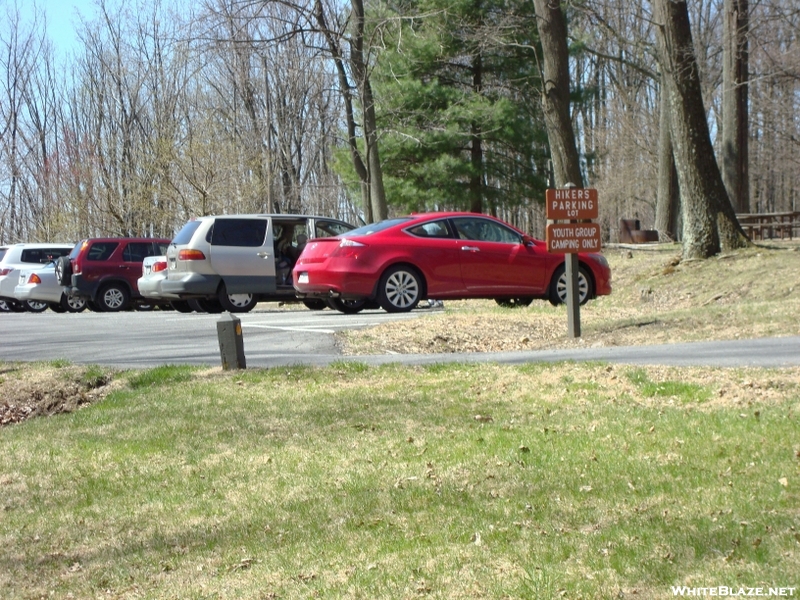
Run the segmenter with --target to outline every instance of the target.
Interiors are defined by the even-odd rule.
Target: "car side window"
[[[119,245],[117,242],[97,242],[92,245],[88,252],[86,259],[90,261],[104,261],[108,259]]]
[[[239,247],[258,247],[263,245],[266,237],[267,225],[267,219],[241,219],[234,218],[230,219],[217,219],[214,224],[211,234],[211,245]]]
[[[452,237],[446,221],[441,220],[421,224],[409,229],[408,232],[417,237],[444,238],[448,238]]]
[[[486,219],[466,217],[468,218],[457,218],[453,220],[459,238],[468,240],[517,244],[522,243],[522,236],[516,232],[498,223]]]
[[[139,263],[143,262],[144,258],[148,256],[152,256],[154,252],[153,244],[149,242],[132,242],[127,244],[127,245],[123,251],[123,260],[126,262],[135,262]]]

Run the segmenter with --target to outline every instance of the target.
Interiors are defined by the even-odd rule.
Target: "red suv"
[[[151,305],[153,300],[144,300],[138,292],[137,281],[142,273],[142,263],[145,257],[151,256],[164,255],[169,244],[170,239],[144,238],[91,238],[79,242],[68,256],[60,258],[56,264],[56,276],[68,295],[86,298],[91,309],[107,312],[114,312],[126,310],[132,306]]]

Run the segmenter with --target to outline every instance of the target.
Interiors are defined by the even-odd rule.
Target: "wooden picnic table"
[[[736,215],[737,219],[745,232],[752,239],[770,239],[778,236],[782,239],[792,239],[795,234],[800,232],[800,211],[787,211],[783,212],[757,213],[745,213]]]

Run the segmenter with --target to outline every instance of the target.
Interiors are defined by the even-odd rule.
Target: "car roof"
[[[87,238],[81,241],[83,242],[108,241],[120,241],[124,240],[133,241],[165,241],[170,242],[169,238],[153,237],[96,237],[94,238]]]
[[[310,218],[317,219],[322,219],[334,221],[345,222],[338,218],[318,215],[271,213],[249,213],[247,214],[233,214],[211,215],[207,215],[195,217],[190,220],[204,220],[222,218],[271,218],[294,219],[306,219]]]
[[[54,247],[72,247],[76,244],[67,242],[57,242],[49,243],[37,242],[35,243],[17,243],[8,245],[0,246],[0,249],[8,249],[21,247],[27,249],[49,248]]]

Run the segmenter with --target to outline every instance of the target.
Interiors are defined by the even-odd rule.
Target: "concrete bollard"
[[[217,323],[217,329],[222,365],[223,370],[238,369],[246,369],[246,364],[244,352],[242,331],[240,319],[228,312],[223,315]]]

